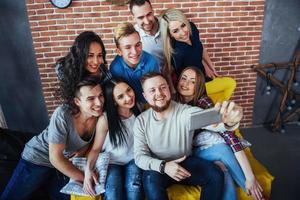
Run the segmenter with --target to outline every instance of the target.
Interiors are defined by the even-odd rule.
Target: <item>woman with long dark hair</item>
[[[225,174],[225,184],[223,200],[233,200],[237,198],[235,187],[233,180],[248,194],[252,195],[254,199],[262,199],[262,189],[255,177],[248,160],[243,150],[244,148],[235,135],[231,132],[218,133],[206,130],[200,130],[195,134],[193,143],[194,147],[193,154],[197,157],[212,161],[218,161],[217,163],[223,167]],[[179,77],[177,88],[178,94],[178,101],[182,103],[200,107],[201,108],[206,109],[214,106],[212,100],[206,95],[204,83],[206,82],[203,74],[197,67],[185,67]],[[228,146],[225,141],[225,140],[231,142]]]
[[[136,105],[135,94],[132,88],[125,81],[114,79],[112,79],[105,84],[105,93],[106,103],[105,108],[106,112],[98,119],[96,134],[94,142],[88,156],[87,166],[85,171],[84,190],[92,196],[96,196],[92,186],[98,183],[94,182],[96,175],[94,171],[95,163],[100,152],[102,151],[110,153],[110,161],[105,188],[104,199],[111,199],[116,200],[120,199],[137,200],[143,199],[142,176],[142,170],[135,165],[133,158],[133,126],[136,116],[140,113]]]
[[[84,31],[77,36],[67,55],[57,60],[56,65],[56,72],[59,80],[60,88],[64,90],[68,90],[68,88],[74,88],[74,86],[86,76],[90,75],[94,76],[98,76],[99,78],[103,78],[103,70],[106,71],[106,52],[103,41],[101,39],[95,32],[89,31]]]

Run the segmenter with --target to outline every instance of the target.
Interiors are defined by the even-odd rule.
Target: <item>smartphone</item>
[[[221,122],[221,114],[219,113],[219,109],[214,108],[211,108],[207,109],[196,111],[192,113],[191,114],[191,130],[195,130],[212,124],[216,124]]]

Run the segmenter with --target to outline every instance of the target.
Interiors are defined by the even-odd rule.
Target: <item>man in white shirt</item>
[[[152,6],[149,0],[130,0],[129,7],[135,21],[136,22],[135,29],[139,32],[143,46],[143,50],[153,55],[157,60],[160,66],[160,69],[162,69],[164,65],[164,64],[163,41],[159,30],[159,24],[158,19],[154,16],[154,12],[152,8]]]

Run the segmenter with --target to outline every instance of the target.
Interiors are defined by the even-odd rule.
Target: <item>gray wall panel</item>
[[[0,70],[0,101],[7,123],[9,129],[24,131],[39,132],[47,126],[48,120],[48,116],[42,91],[40,77],[35,59],[30,28],[27,15],[27,11],[25,1],[15,0],[0,0],[0,57]]]
[[[292,61],[294,55],[297,49],[299,49],[300,35],[300,0],[266,0],[264,25],[263,30],[260,57],[260,64],[284,62]],[[279,105],[282,95],[282,93],[277,89],[272,89],[271,95],[266,95],[264,94],[266,86],[266,80],[258,76],[256,87],[256,93],[254,105],[253,122],[254,125],[259,125],[265,123],[269,123],[273,121],[279,109]],[[290,71],[284,70],[278,70],[273,74],[280,80],[286,82]],[[294,87],[295,91],[299,91],[300,86]],[[298,71],[297,78],[300,83],[300,75]]]

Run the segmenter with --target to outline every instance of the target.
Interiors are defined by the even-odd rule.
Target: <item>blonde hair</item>
[[[114,30],[114,40],[117,47],[119,47],[119,40],[124,37],[126,37],[134,33],[137,33],[139,36],[139,33],[137,32],[132,24],[128,22],[126,22],[122,23],[118,24],[118,25]]]
[[[178,21],[184,23],[188,28],[191,36],[192,34],[191,27],[189,22],[183,13],[179,10],[172,8],[171,8],[164,11],[160,14],[159,20],[160,24],[159,23],[160,29],[160,33],[161,31],[163,41],[164,49],[164,54],[166,62],[165,66],[170,73],[171,69],[171,63],[172,55],[174,52],[174,50],[172,44],[172,38],[170,34],[169,27],[169,22],[172,21]]]

